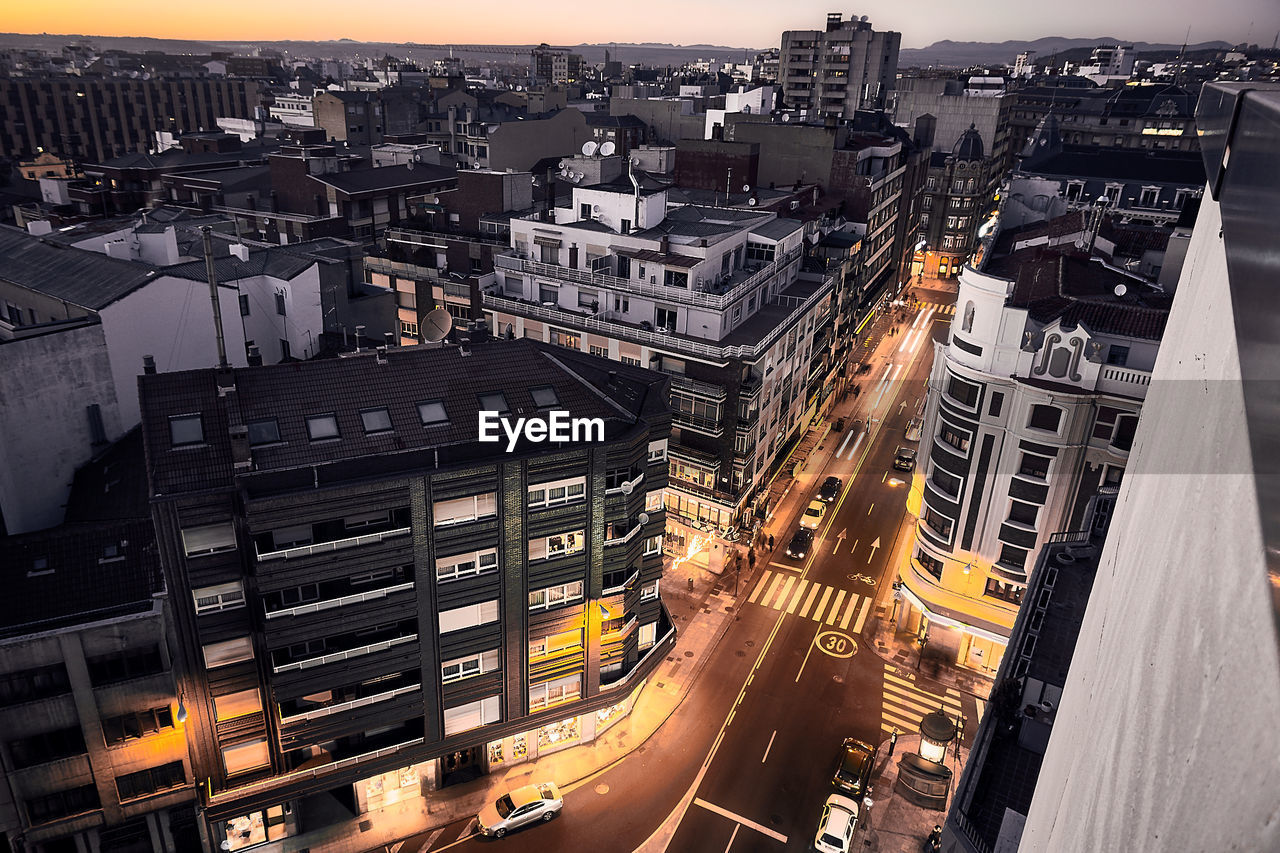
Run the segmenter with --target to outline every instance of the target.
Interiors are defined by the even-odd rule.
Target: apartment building
[[[1076,219],[996,232],[987,238],[960,274],[957,307],[947,343],[936,343],[924,414],[924,439],[907,508],[919,516],[910,555],[900,570],[898,629],[912,631],[960,665],[991,674],[997,670],[1038,550],[1053,532],[1078,528],[1089,499],[1101,489],[1121,483],[1173,296],[1125,269],[1117,245],[1090,232]]]
[[[787,442],[801,431],[825,400],[807,393],[816,341],[831,342],[819,334],[831,318],[833,282],[826,274],[801,273],[803,223],[758,210],[686,205],[668,208],[668,188],[640,177],[573,188],[568,206],[554,207],[554,220],[539,215],[510,219],[510,251],[494,257],[495,279],[482,295],[487,325],[498,335],[530,338],[671,374],[673,420],[668,534],[675,547],[708,528],[723,531],[743,521],[754,497]]]
[[[529,341],[489,341],[459,348],[397,348],[293,365],[148,376],[140,383],[153,514],[173,610],[193,770],[201,785],[202,828],[209,850],[236,850],[309,832],[309,803],[339,801],[374,820],[378,809],[593,738],[630,711],[633,698],[675,637],[659,591],[670,419],[666,376]],[[487,444],[478,427],[479,412],[548,419],[563,415],[596,423],[584,434]]]
[[[0,540],[0,561],[6,593],[0,608],[0,814],[0,847],[32,853],[160,853],[195,849],[195,786],[184,735],[182,697],[174,685],[166,598],[150,520],[139,520],[73,524]],[[106,481],[120,483],[120,472]]]
[[[260,101],[259,84],[248,80],[160,76],[147,79],[59,75],[37,75],[25,77],[0,77],[0,156],[23,159],[33,157],[41,150],[77,160],[101,161],[120,155],[150,151],[156,130],[179,133],[215,130],[218,117],[253,118]]]
[[[1022,151],[1045,116],[1051,113],[1059,117],[1064,141],[1068,144],[1161,151],[1199,151],[1194,115],[1199,93],[1174,84],[1150,83],[1127,85],[1111,88],[1098,88],[1079,78],[1047,78],[1015,91],[1009,114],[1009,142],[1013,151]]]
[[[967,257],[977,246],[979,229],[992,213],[1003,172],[998,158],[986,154],[982,136],[972,125],[955,142],[950,151],[931,152],[925,185],[919,232],[925,244],[918,252],[923,254],[923,274],[944,278],[958,274]]]
[[[825,30],[785,31],[782,35],[778,77],[782,100],[788,107],[810,111],[817,115],[852,117],[855,111],[885,106],[887,93],[894,88],[901,37],[899,32],[873,30],[866,16],[843,22],[841,13],[828,13]]]

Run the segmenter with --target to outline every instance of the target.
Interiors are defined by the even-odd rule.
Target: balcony
[[[301,660],[273,666],[273,673],[278,674],[286,672],[306,669],[363,656],[387,650],[400,645],[417,641],[419,635],[415,634],[397,637],[367,645],[328,654],[318,657]]]
[[[700,434],[719,439],[724,433],[724,425],[717,419],[710,419],[679,411],[672,411],[672,417],[673,425],[692,430]]]
[[[421,690],[421,684],[406,686],[377,694],[348,701],[320,708],[281,718],[281,723],[286,725],[314,720],[353,709],[391,700]]]
[[[639,569],[637,569],[622,583],[613,587],[602,589],[600,596],[605,597],[625,592],[627,588],[637,580],[639,575]]]
[[[1096,387],[1099,392],[1140,399],[1145,399],[1151,380],[1151,372],[1110,365],[1103,365],[1100,372]]]
[[[625,482],[614,488],[606,488],[606,495],[619,494],[629,494],[642,483],[644,476],[643,470],[635,476],[635,478],[630,481]]]
[[[322,601],[311,602],[280,610],[270,611],[265,614],[267,620],[286,616],[297,616],[383,598],[397,592],[413,589],[415,584],[411,581],[405,583]]]
[[[410,279],[417,281],[437,281],[443,273],[437,268],[396,261],[382,257],[369,255],[363,258],[364,267],[367,272],[393,275],[399,278]]]
[[[721,311],[725,310],[735,302],[746,297],[753,288],[777,275],[800,257],[802,248],[798,247],[758,270],[739,270],[729,280],[726,291],[718,292],[692,290],[621,278],[611,275],[540,263],[510,255],[494,256],[495,268],[596,287],[606,287],[626,293],[645,296],[698,307]]]
[[[626,534],[622,536],[604,540],[604,546],[611,546],[625,544],[633,540],[643,529],[643,525],[637,521]]]
[[[257,553],[257,561],[262,562],[278,559],[287,559],[345,549],[380,542],[386,539],[409,534],[412,529],[408,526],[389,530],[325,542],[299,546],[275,551]]]

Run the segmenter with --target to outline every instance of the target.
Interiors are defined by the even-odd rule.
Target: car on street
[[[831,794],[824,804],[813,847],[822,853],[849,853],[852,847],[853,834],[859,818],[859,805],[853,800],[840,794]]]
[[[514,829],[535,823],[549,821],[561,812],[563,805],[562,795],[555,784],[547,782],[528,785],[516,789],[502,796],[493,805],[486,805],[477,816],[479,832],[486,836],[501,838]]]
[[[916,442],[920,441],[922,434],[922,420],[919,418],[911,418],[908,422],[905,429],[905,440],[912,442]]]
[[[846,794],[859,800],[866,796],[871,775],[874,765],[875,749],[866,743],[852,738],[846,738],[842,743],[836,768],[832,781],[833,786]]]
[[[811,501],[800,519],[800,526],[806,528],[815,529],[819,526],[825,514],[826,508],[826,502],[816,499]]]
[[[795,533],[786,547],[786,555],[791,558],[802,559],[806,557],[811,548],[813,540],[813,534],[811,530],[806,528],[800,528]]]
[[[917,454],[916,450],[898,446],[892,466],[896,469],[906,471],[912,471],[915,466]]]
[[[831,476],[825,480],[820,488],[818,495],[818,499],[828,503],[834,501],[838,496],[843,485],[842,481],[839,477]]]

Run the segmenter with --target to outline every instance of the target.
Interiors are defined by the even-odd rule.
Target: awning
[[[562,244],[561,239],[553,237],[547,237],[536,235],[534,237],[534,243],[540,246],[545,246],[551,248],[560,248]]]

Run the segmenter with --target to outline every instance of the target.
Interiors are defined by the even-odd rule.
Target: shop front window
[[[539,749],[565,745],[580,738],[580,732],[579,717],[575,716],[556,723],[546,725],[539,729],[538,734]]]
[[[221,849],[233,851],[246,849],[266,842],[285,838],[287,834],[283,805],[277,805],[232,819],[224,823],[226,844],[220,845]]]

